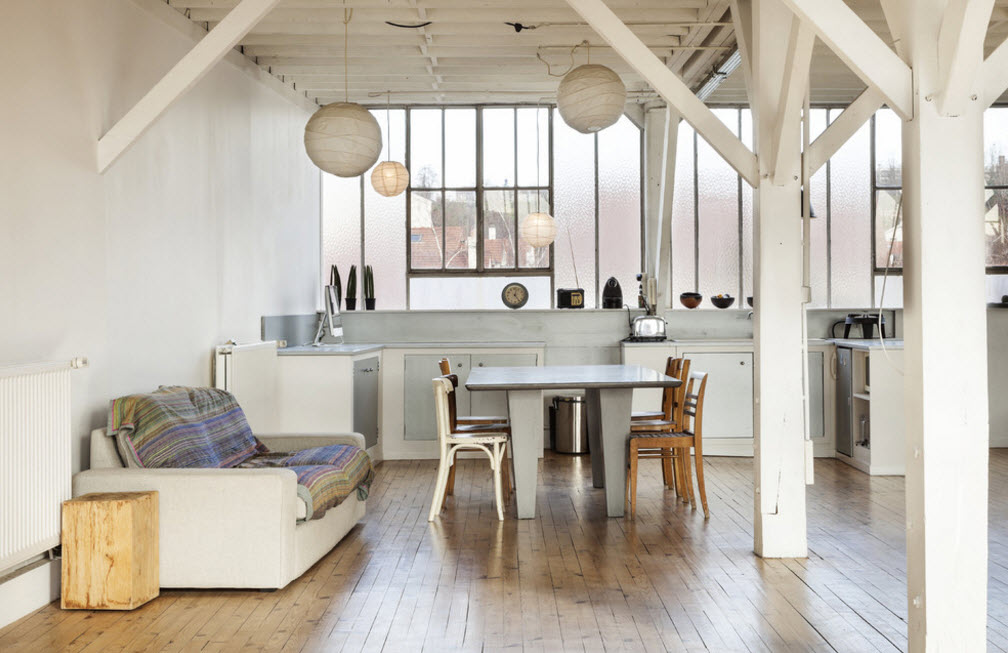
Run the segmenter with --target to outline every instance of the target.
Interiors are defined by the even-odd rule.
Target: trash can
[[[553,405],[555,417],[555,429],[553,434],[554,446],[555,451],[562,453],[580,454],[588,452],[588,435],[584,397],[576,396],[558,396],[553,398]]]

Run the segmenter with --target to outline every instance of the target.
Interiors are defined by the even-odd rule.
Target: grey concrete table
[[[543,389],[585,389],[586,395],[589,439],[594,487],[605,487],[608,517],[618,517],[624,514],[627,455],[627,440],[630,430],[632,392],[634,388],[673,387],[680,385],[679,380],[637,365],[577,365],[573,366],[512,367],[485,367],[472,369],[465,385],[469,391],[495,390],[507,392],[509,417],[512,431],[512,453],[515,471],[515,488],[519,518],[534,518],[539,453],[542,449],[543,419]]]

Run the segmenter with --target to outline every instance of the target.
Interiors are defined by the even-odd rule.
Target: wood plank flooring
[[[435,475],[435,461],[392,461],[380,465],[366,520],[302,577],[279,592],[167,590],[156,600],[132,612],[60,611],[57,602],[0,630],[0,651],[469,651],[883,651],[906,650],[906,620],[903,480],[892,477],[871,478],[831,459],[816,461],[816,483],[808,491],[810,553],[808,559],[762,560],[752,555],[752,459],[708,458],[705,464],[712,518],[709,522],[662,491],[657,460],[641,464],[637,520],[605,518],[604,491],[592,489],[588,457],[548,455],[542,462],[536,520],[515,520],[513,504],[503,524],[495,519],[491,478],[484,461],[461,460],[454,496],[438,521],[429,525],[426,516]],[[991,450],[989,650],[1008,649],[1008,450]]]

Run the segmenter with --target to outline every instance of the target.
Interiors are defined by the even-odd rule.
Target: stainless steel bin
[[[576,396],[558,396],[553,399],[555,414],[554,448],[556,452],[564,453],[579,454],[588,452],[588,432],[585,411],[585,402],[584,397]]]

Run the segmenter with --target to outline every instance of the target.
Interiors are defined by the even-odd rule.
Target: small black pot
[[[375,310],[375,298],[365,298],[364,303],[365,301],[365,310]]]
[[[345,298],[346,309],[351,311],[356,309],[356,298]]]

